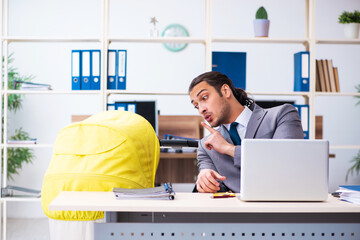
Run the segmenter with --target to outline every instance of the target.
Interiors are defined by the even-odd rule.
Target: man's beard
[[[230,117],[230,105],[225,99],[221,98],[221,102],[222,104],[220,114],[217,121],[210,124],[213,127],[217,127],[221,125],[222,124],[227,124]]]

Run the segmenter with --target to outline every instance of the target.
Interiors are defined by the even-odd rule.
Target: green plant
[[[31,163],[34,158],[34,154],[32,149],[26,148],[8,148],[8,156],[7,163],[8,179],[13,179],[13,174],[18,174],[18,170],[22,168],[22,164],[27,163]],[[33,78],[33,76],[20,76],[16,68],[10,66],[14,60],[11,53],[8,58],[8,88],[14,90],[18,88],[17,86],[14,86],[15,81],[31,81]],[[9,94],[8,97],[8,110],[15,112],[21,108],[22,104],[22,95],[16,94]],[[15,134],[8,139],[17,140],[26,140],[30,139],[29,134],[21,128],[15,130]],[[3,132],[4,119],[2,115],[2,134]],[[4,110],[4,102],[2,105],[3,112]],[[2,137],[3,141],[7,141],[5,140],[3,135]],[[4,58],[2,60],[4,63]]]
[[[353,21],[356,23],[360,23],[360,12],[356,10],[355,10],[353,14]]]
[[[355,87],[358,93],[360,93],[360,84],[359,84],[356,86]],[[360,100],[355,104],[358,105],[360,104]],[[355,97],[360,99],[360,96],[357,96]]]
[[[357,155],[353,157],[353,159],[349,162],[351,162],[355,163],[349,168],[351,169],[348,169],[345,180],[348,181],[348,178],[351,173],[352,176],[355,171],[357,175],[358,175],[360,171],[360,150]]]
[[[356,10],[354,12],[344,11],[341,14],[338,18],[339,21],[338,22],[342,24],[355,23],[360,23],[360,12]]]
[[[345,180],[347,181],[350,174],[353,175],[354,171],[357,175],[360,173],[360,150],[359,150],[357,155],[353,157],[353,159],[349,162],[353,162],[353,164],[347,172]],[[358,93],[360,93],[360,84],[354,87],[356,88]],[[358,105],[360,104],[360,100],[355,104]],[[360,98],[360,97],[356,96],[358,98]]]
[[[17,169],[21,169],[23,163],[31,163],[34,156],[32,149],[26,148],[8,148],[8,168],[7,166],[8,174],[8,178],[13,179],[12,175],[17,174],[19,174]],[[14,130],[16,131],[15,135],[11,136],[10,139],[15,140],[25,140],[30,139],[29,134],[21,129]]]
[[[267,21],[268,17],[267,12],[265,8],[262,6],[257,10],[256,15],[256,19],[266,19]]]

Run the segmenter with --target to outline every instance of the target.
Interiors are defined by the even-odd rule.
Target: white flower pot
[[[360,24],[358,23],[346,23],[348,24],[344,24],[344,34],[345,38],[352,39],[357,39],[359,35],[359,26]]]
[[[269,20],[261,19],[255,19],[254,22],[254,29],[255,37],[268,37],[270,21]]]

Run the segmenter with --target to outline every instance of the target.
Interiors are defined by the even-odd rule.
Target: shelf
[[[360,39],[319,39],[315,41],[317,42],[315,43],[320,44],[360,44]]]
[[[120,42],[159,43],[171,42],[190,43],[204,43],[206,42],[205,38],[183,37],[120,37],[114,36],[107,39],[112,42]],[[271,43],[294,44],[307,44],[309,41],[309,39],[303,38],[261,38],[250,37],[252,38],[240,37],[213,37],[211,42],[232,42],[237,43]],[[101,42],[101,37],[44,37],[10,36],[4,36],[0,39],[3,41],[14,42]],[[360,44],[360,39],[320,39],[316,40],[316,44]]]
[[[34,90],[29,91],[19,90],[4,90],[3,89],[2,94],[101,94],[101,91],[99,90],[42,90],[38,91]]]
[[[3,149],[4,147],[11,148],[53,148],[53,144],[5,144],[7,145],[3,144],[1,146]]]
[[[316,92],[315,95],[318,96],[359,96],[360,98],[360,93],[350,92]]]
[[[3,202],[41,202],[41,198],[31,197],[2,197],[4,198],[0,198],[0,201]]]
[[[306,44],[310,41],[307,39],[302,39],[282,38],[269,38],[265,37],[261,38],[254,38],[256,37],[250,38],[237,38],[233,37],[235,38],[213,38],[212,41],[215,42],[225,42],[244,43],[278,43],[287,44],[285,43],[292,44]]]
[[[92,37],[80,37],[76,38],[72,37],[24,37],[18,36],[20,37],[15,36],[11,36],[5,37],[4,36],[0,39],[3,40],[10,42],[8,43],[13,42],[101,42],[101,40],[100,38]]]
[[[121,94],[138,95],[186,95],[184,96],[190,95],[186,92],[160,92],[142,91],[137,91],[119,90],[106,90],[106,93],[109,94]]]
[[[311,94],[308,92],[252,92],[247,90],[245,91],[249,94],[247,95],[264,95],[279,96],[303,96],[307,97]]]
[[[184,153],[172,153],[160,152],[160,158],[167,159],[195,159],[197,158],[197,154],[196,152]]]
[[[123,42],[150,43],[165,43],[169,42],[180,43],[205,43],[205,39],[203,38],[183,37],[109,37],[108,41],[113,42]]]
[[[128,94],[135,95],[139,94],[144,95],[188,95],[190,94],[186,92],[160,92],[142,91],[138,91],[118,90],[107,90],[106,93],[109,94]],[[306,96],[306,97],[310,95],[309,92],[257,92],[245,91],[250,95],[269,95],[276,96],[280,95],[287,96]]]
[[[355,149],[359,149],[360,151],[360,145],[330,145],[330,147],[329,148],[333,150],[340,150]]]

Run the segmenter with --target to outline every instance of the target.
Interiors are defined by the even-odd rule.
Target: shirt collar
[[[247,128],[248,123],[252,114],[252,112],[246,105],[241,113],[237,118],[235,121],[236,122],[238,122],[241,127]],[[224,125],[227,129],[229,131],[231,123],[227,124],[224,124]]]

